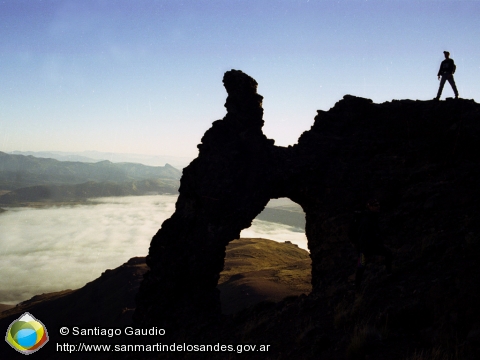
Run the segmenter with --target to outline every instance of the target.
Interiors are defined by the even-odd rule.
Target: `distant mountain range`
[[[49,158],[64,161],[75,161],[91,163],[107,160],[116,163],[130,162],[142,164],[150,166],[163,166],[168,163],[178,169],[183,169],[194,159],[189,157],[168,156],[156,155],[131,154],[127,153],[115,153],[92,151],[75,152],[53,151],[41,151],[37,152],[29,151],[14,151],[7,154],[29,156],[30,155],[39,158]]]
[[[265,221],[283,224],[288,225],[293,227],[299,232],[305,232],[305,214],[302,209],[298,205],[298,209],[294,208],[275,208],[267,207],[255,218],[257,219]]]
[[[113,163],[107,160],[97,162],[61,161],[53,159],[32,157],[34,156],[14,155],[0,152],[0,204],[17,204],[21,202],[56,201],[65,201],[80,200],[92,197],[117,196],[174,193],[178,192],[179,182],[181,171],[168,164],[164,166],[149,166],[133,163]]]
[[[29,186],[44,185],[66,185],[86,183],[91,181],[98,182],[106,182],[121,183],[141,180],[160,179],[179,180],[181,176],[181,172],[169,164],[154,167],[133,163],[113,163],[107,160],[94,163],[64,161],[20,155],[13,155],[0,152],[0,189],[11,190]]]
[[[128,196],[158,194],[178,194],[178,182],[174,180],[167,180],[141,180],[121,183],[105,182],[89,182],[73,185],[41,185],[21,188],[7,193],[0,197],[0,204],[5,205],[25,205],[32,202],[54,202],[81,201],[89,198],[117,196]]]

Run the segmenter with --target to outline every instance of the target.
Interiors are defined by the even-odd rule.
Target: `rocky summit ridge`
[[[347,95],[328,111],[319,110],[311,129],[304,132],[295,146],[279,147],[262,133],[263,120],[262,97],[256,91],[257,81],[240,71],[233,70],[226,72],[223,81],[228,94],[225,117],[215,122],[202,138],[198,157],[184,169],[175,212],[152,239],[147,262],[150,269],[140,287],[134,319],[138,326],[160,326],[169,330],[168,341],[271,344],[269,355],[257,353],[250,357],[284,359],[291,358],[368,359],[431,359],[438,352],[447,359],[474,359],[480,357],[480,272],[478,264],[480,245],[480,106],[472,100],[423,101],[399,100],[377,104],[368,99]],[[279,304],[266,304],[232,316],[222,316],[217,284],[224,262],[226,245],[240,234],[264,208],[270,199],[286,197],[301,205],[306,215],[306,234],[312,262],[312,292],[307,296],[287,299]],[[377,197],[382,205],[381,228],[386,244],[394,253],[394,276],[387,279],[379,263],[374,262],[367,270],[362,292],[355,294],[351,280],[355,269],[356,254],[346,235],[352,212],[363,209],[366,199]]]

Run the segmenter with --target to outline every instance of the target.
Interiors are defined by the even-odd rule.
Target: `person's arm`
[[[441,64],[437,75],[438,79],[440,79],[442,68],[443,60]]]

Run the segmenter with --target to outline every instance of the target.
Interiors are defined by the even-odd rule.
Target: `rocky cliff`
[[[141,326],[161,326],[169,330],[170,341],[197,340],[209,342],[272,344],[269,354],[272,358],[307,358],[320,355],[327,359],[344,358],[400,359],[420,354],[426,359],[436,352],[468,359],[477,358],[480,341],[480,273],[478,264],[480,245],[480,105],[471,100],[423,101],[402,100],[376,104],[370,100],[347,95],[328,111],[319,111],[310,130],[303,133],[296,146],[278,147],[262,133],[262,96],[256,93],[257,81],[240,71],[233,70],[226,73],[223,81],[228,94],[226,102],[227,115],[214,123],[202,138],[198,157],[184,169],[175,213],[165,222],[152,240],[147,261],[150,270],[145,276],[137,296],[136,323]],[[306,234],[312,262],[312,291],[310,295],[255,309],[232,317],[222,317],[217,282],[223,267],[226,245],[240,234],[264,208],[271,198],[287,197],[300,205],[306,214]],[[394,277],[386,278],[380,264],[373,262],[367,270],[363,290],[355,295],[350,281],[355,270],[356,254],[347,237],[347,229],[353,211],[363,209],[366,199],[377,197],[382,204],[381,229],[386,243],[395,254]]]

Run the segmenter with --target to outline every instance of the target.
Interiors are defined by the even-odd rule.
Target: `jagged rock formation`
[[[318,111],[313,127],[304,133],[294,147],[278,147],[262,133],[262,97],[256,93],[257,82],[241,71],[231,70],[224,75],[224,83],[228,96],[225,106],[228,112],[224,119],[216,121],[203,137],[198,157],[183,172],[176,210],[152,239],[147,262],[151,270],[145,276],[137,296],[136,323],[142,326],[158,325],[169,329],[173,340],[182,332],[187,339],[200,338],[216,342],[218,338],[232,341],[247,337],[238,319],[232,323],[220,317],[220,305],[216,284],[223,266],[226,245],[240,234],[272,198],[287,197],[301,205],[306,214],[306,231],[312,262],[312,294],[285,308],[279,307],[265,312],[270,319],[254,326],[255,342],[277,344],[275,355],[288,357],[290,352],[308,357],[323,352],[327,358],[344,358],[349,337],[360,320],[373,327],[388,326],[391,334],[400,334],[390,353],[385,348],[378,358],[403,358],[416,347],[405,346],[408,337],[423,331],[424,346],[433,346],[456,332],[458,340],[471,347],[469,336],[478,342],[480,325],[478,268],[475,264],[480,244],[480,169],[480,106],[471,100],[448,100],[444,102],[404,100],[375,104],[370,100],[347,95],[328,111]],[[349,215],[355,210],[363,208],[366,200],[375,195],[382,203],[382,227],[389,245],[396,254],[397,282],[389,283],[375,272],[368,277],[362,304],[354,307],[347,281],[354,271],[355,254],[346,237]],[[348,321],[340,321],[342,313],[347,314]],[[211,338],[200,328],[212,330]],[[278,327],[289,323],[283,334]],[[341,322],[343,329],[336,327]]]
[[[256,93],[257,82],[239,71],[225,73],[224,84],[229,95],[225,105],[228,113],[223,120],[216,121],[205,134],[199,147],[200,156],[184,169],[175,214],[164,223],[152,241],[147,259],[151,271],[145,276],[141,292],[138,298],[136,317],[143,325],[160,320],[167,326],[183,326],[199,316],[204,315],[220,314],[219,294],[216,287],[220,272],[222,271],[226,244],[239,237],[241,230],[250,226],[251,222],[264,208],[270,198],[284,196],[282,192],[274,193],[270,179],[282,180],[282,164],[287,154],[284,149],[275,149],[273,140],[268,140],[262,132],[263,120],[262,97]]]

